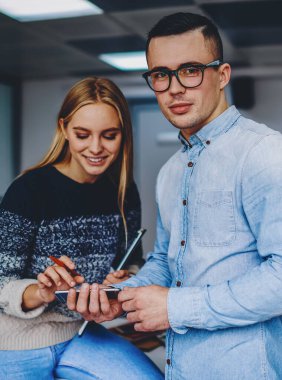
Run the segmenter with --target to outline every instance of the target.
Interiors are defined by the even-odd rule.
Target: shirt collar
[[[235,106],[231,106],[216,118],[207,124],[202,128],[195,134],[191,136],[189,141],[189,143],[179,131],[178,137],[183,145],[183,152],[197,144],[202,144],[205,146],[209,145],[211,142],[213,140],[222,134],[227,132],[235,123],[241,115]]]

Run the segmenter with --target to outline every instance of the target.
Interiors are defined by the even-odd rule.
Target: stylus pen
[[[137,236],[136,237],[128,249],[120,263],[116,269],[116,271],[121,270],[124,265],[130,255],[134,250],[144,234],[145,234],[146,230],[147,229],[141,229],[137,232]],[[78,332],[78,336],[81,337],[89,321],[84,321]]]

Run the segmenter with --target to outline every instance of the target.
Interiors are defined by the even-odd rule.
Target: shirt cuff
[[[200,328],[201,324],[201,308],[203,293],[203,289],[198,287],[187,287],[185,288],[170,288],[168,295],[167,305],[168,311],[168,317],[170,325],[173,331],[179,334],[185,334],[190,327]]]
[[[37,317],[42,314],[48,304],[44,304],[39,307],[25,312],[22,308],[22,299],[25,289],[29,286],[33,284],[37,284],[37,281],[32,279],[23,279],[21,280],[12,280],[4,286],[1,292],[1,302],[4,306],[4,312],[9,315],[24,319],[31,319]]]

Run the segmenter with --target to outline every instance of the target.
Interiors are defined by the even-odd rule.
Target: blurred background
[[[235,104],[244,115],[266,124],[274,129],[282,131],[281,121],[282,115],[281,99],[282,85],[282,0],[250,0],[246,1],[224,0],[95,0],[87,1],[79,0],[73,11],[68,8],[75,0],[20,0],[19,5],[32,5],[29,11],[26,7],[20,15],[16,0],[0,0],[0,199],[16,175],[22,170],[34,164],[41,158],[48,148],[54,132],[57,113],[66,93],[75,82],[89,75],[105,76],[115,81],[121,88],[129,103],[133,119],[135,152],[135,178],[140,191],[143,208],[143,227],[149,229],[144,238],[144,252],[152,249],[155,232],[155,180],[160,167],[179,147],[177,132],[164,118],[159,110],[152,91],[148,89],[140,73],[146,71],[144,53],[147,32],[163,16],[180,11],[201,13],[212,19],[219,28],[224,44],[225,60],[232,65],[232,80],[227,90],[229,102]],[[52,13],[46,16],[41,14],[53,3],[64,12],[59,14]],[[120,66],[124,63],[132,65],[125,67]],[[38,4],[42,8],[37,12]]]

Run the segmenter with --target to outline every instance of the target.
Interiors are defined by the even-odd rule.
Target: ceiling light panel
[[[87,0],[50,0],[46,1],[40,0],[0,0],[0,11],[10,17],[22,22],[64,18],[99,14],[103,13],[103,10]]]
[[[146,70],[147,68],[147,63],[145,53],[144,51],[138,51],[136,52],[117,53],[103,54],[99,55],[99,58],[104,62],[118,69],[123,71]]]

